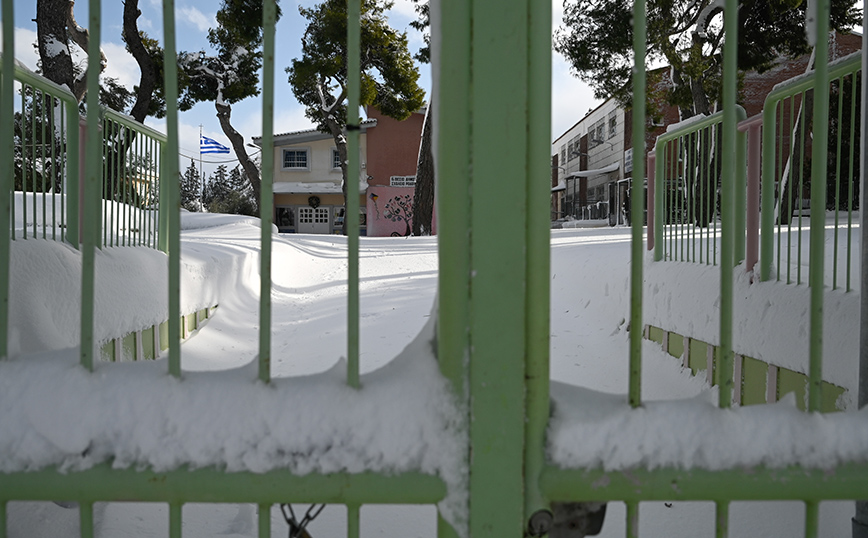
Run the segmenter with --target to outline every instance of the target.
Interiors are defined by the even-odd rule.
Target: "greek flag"
[[[219,154],[230,153],[230,149],[227,147],[210,138],[200,135],[200,154]]]

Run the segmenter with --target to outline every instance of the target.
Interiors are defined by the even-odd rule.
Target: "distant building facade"
[[[402,122],[383,115],[376,108],[370,107],[366,110],[368,118],[361,123],[359,142],[360,176],[357,181],[350,181],[351,193],[356,192],[359,198],[361,230],[363,235],[404,235],[412,226],[412,202],[415,189],[415,172],[425,110],[416,112]],[[340,233],[346,216],[342,191],[342,173],[338,150],[331,135],[312,129],[274,135],[274,221],[281,233],[306,233],[321,234]],[[254,143],[261,146],[261,137],[254,137]],[[409,198],[409,208],[405,207]]]
[[[552,143],[551,208],[552,220],[568,217],[576,219],[606,219],[610,225],[626,224],[626,207],[629,180],[632,176],[634,159],[644,158],[653,147],[657,137],[666,131],[666,127],[681,121],[679,109],[658,99],[655,110],[649,110],[648,119],[649,125],[643,150],[635,153],[632,144],[632,114],[611,97],[587,114]],[[752,71],[744,74],[739,102],[749,118],[761,112],[765,98],[777,84],[805,73],[810,56],[805,55],[795,59],[783,59],[773,68],[762,73]],[[860,50],[862,38],[859,34],[834,34],[830,38],[830,62]],[[659,89],[657,95],[664,95],[664,88],[672,85],[668,68],[664,67],[649,73],[649,83],[656,78]]]

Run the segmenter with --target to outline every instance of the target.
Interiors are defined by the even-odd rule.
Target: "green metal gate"
[[[359,537],[359,506],[378,503],[429,504],[459,498],[460,510],[438,517],[438,536],[498,537],[545,534],[551,526],[551,502],[626,501],[628,537],[639,536],[639,502],[651,500],[701,500],[715,502],[717,537],[727,536],[729,503],[738,500],[802,500],[806,506],[805,537],[817,536],[820,500],[868,498],[868,447],[828,448],[828,435],[847,429],[868,430],[864,417],[852,414],[789,417],[793,426],[818,425],[816,436],[804,439],[807,449],[773,462],[760,446],[732,447],[730,457],[700,465],[683,465],[657,450],[653,439],[618,430],[621,423],[667,424],[691,403],[645,404],[641,397],[642,358],[643,232],[641,219],[634,219],[632,230],[630,344],[628,400],[617,405],[617,413],[601,420],[581,416],[603,402],[593,399],[574,405],[576,420],[551,423],[549,367],[549,217],[551,50],[551,2],[547,0],[443,0],[434,12],[437,111],[437,156],[440,260],[436,347],[439,368],[467,420],[456,435],[465,448],[464,480],[457,483],[418,468],[388,474],[368,469],[295,474],[283,468],[229,470],[218,465],[196,468],[188,461],[163,471],[130,463],[116,468],[114,457],[92,463],[83,452],[80,466],[13,469],[0,473],[0,538],[6,535],[6,505],[15,500],[78,500],[82,537],[93,537],[93,504],[102,501],[167,502],[171,538],[182,536],[182,505],[197,502],[257,503],[260,538],[271,536],[270,507],[287,501],[346,504],[348,537]],[[731,328],[736,196],[731,182],[723,182],[719,269],[722,275],[720,387],[719,411],[709,412],[710,426],[680,433],[694,452],[709,448],[702,432],[756,427],[762,419],[731,407],[733,380]],[[164,178],[178,178],[178,123],[174,1],[163,0],[168,134],[162,161]],[[357,391],[371,390],[359,374],[359,323],[358,220],[349,219],[348,336],[346,385]],[[3,182],[12,177],[13,1],[3,0],[3,66],[0,144]],[[169,256],[169,317],[180,318],[179,194],[167,187],[160,197],[167,210],[161,223]],[[635,43],[633,147],[644,147],[645,105],[645,4],[634,5]],[[262,278],[258,380],[234,380],[233,388],[264,394],[278,390],[270,374],[270,279]],[[274,49],[275,2],[266,0],[263,93],[263,155],[273,149]],[[722,133],[723,153],[734,154],[737,139],[735,47],[726,46]],[[93,255],[99,244],[99,221],[82,225],[83,298],[94,296]],[[100,184],[100,146],[92,144],[86,157],[84,214],[96,214]],[[94,371],[93,303],[83,300],[80,367]],[[179,323],[171,323],[167,383],[184,388]],[[823,270],[810,270],[813,335],[822,335]],[[810,412],[820,409],[822,348],[811,341]],[[90,0],[91,63],[99,63],[100,0]],[[271,275],[271,212],[263,213],[261,275]],[[359,51],[359,0],[350,0],[349,50]],[[261,207],[272,208],[273,162],[264,158]],[[737,1],[725,1],[727,43],[736,43]],[[815,122],[822,123],[828,112],[828,93],[821,82],[815,91]],[[358,176],[358,130],[349,129],[349,177]],[[816,80],[827,81],[826,43],[818,41]],[[822,133],[815,134],[813,163],[819,174],[825,170]],[[557,436],[568,433],[580,440],[569,455],[556,452]],[[89,109],[97,109],[98,72],[88,71]],[[819,3],[817,35],[828,33],[828,1]],[[609,445],[581,444],[601,428],[612,433]],[[9,184],[3,183],[0,221],[10,222]],[[358,109],[358,77],[350,83],[349,110]],[[639,187],[632,198],[632,214],[641,215],[645,204]],[[10,229],[0,230],[0,251],[8,261]],[[92,141],[98,135],[99,117],[88,116],[87,134]],[[0,289],[9,289],[9,263],[0,263]],[[629,446],[634,450],[631,458],[613,459],[610,452]],[[722,178],[738,174],[732,159],[723,161]],[[633,178],[645,178],[644,159],[634,160]],[[811,253],[823,251],[822,235],[811,236]],[[816,188],[811,205],[823,208],[823,188]],[[358,74],[358,52],[349,56],[349,73]],[[0,326],[6,326],[9,315],[5,298],[0,311]],[[348,215],[358,214],[357,197],[349,197]],[[0,331],[0,350],[8,347],[6,330]]]

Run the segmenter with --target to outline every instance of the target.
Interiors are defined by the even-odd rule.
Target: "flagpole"
[[[200,170],[199,168],[201,185],[200,188],[200,196],[199,203],[200,207],[204,212],[204,206],[203,202],[204,198],[204,179],[203,175],[202,142],[202,129],[204,125],[200,124],[200,137],[199,150]]]

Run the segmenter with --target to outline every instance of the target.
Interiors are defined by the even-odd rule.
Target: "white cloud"
[[[36,32],[28,29],[16,27],[14,31],[14,37],[15,57],[29,69],[35,71],[39,58],[37,50],[33,46],[37,38]],[[2,29],[0,29],[0,39],[2,39]]]
[[[394,16],[406,18],[412,20],[416,19],[417,15],[415,9],[415,4],[410,0],[395,0],[393,6],[389,12],[390,21]]]
[[[103,43],[102,47],[107,59],[106,69],[103,75],[115,78],[124,86],[130,89],[140,81],[140,70],[135,60],[132,55],[128,53],[124,45],[116,43]]]
[[[181,20],[191,25],[196,27],[199,31],[204,32],[216,25],[216,14],[207,15],[195,7],[188,6],[186,7],[182,7],[176,10],[176,15]]]

